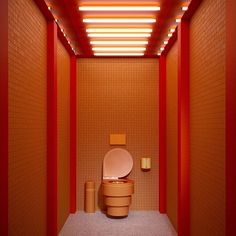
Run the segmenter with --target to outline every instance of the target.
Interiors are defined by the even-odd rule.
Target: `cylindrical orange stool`
[[[90,213],[94,213],[95,211],[95,182],[93,181],[87,181],[85,185],[85,212]]]

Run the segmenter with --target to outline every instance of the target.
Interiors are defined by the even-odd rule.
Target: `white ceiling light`
[[[148,41],[90,41],[90,44],[101,45],[144,45],[148,44]]]
[[[165,39],[164,44],[167,45],[168,43],[167,39],[166,41]]]
[[[178,23],[181,22],[181,18],[176,18],[176,22]]]
[[[152,18],[86,18],[82,20],[84,21],[82,22],[87,23],[155,23],[156,21],[156,19]]]
[[[124,34],[120,33],[116,34],[117,33],[112,34],[108,34],[106,33],[102,34],[98,33],[92,33],[87,35],[89,36],[87,37],[116,37],[114,38],[121,37],[130,37],[128,38],[132,37],[130,38],[137,37],[141,38],[144,37],[149,37],[152,35],[150,34],[141,33],[137,34],[136,33],[130,34],[126,33]]]
[[[168,37],[172,37],[172,33],[168,33]]]
[[[160,9],[160,7],[158,6],[80,6],[79,9],[81,11],[159,11]]]
[[[175,28],[171,28],[170,31],[171,33],[175,32]]]
[[[94,51],[144,51],[147,49],[143,47],[95,47],[91,49]]]
[[[161,46],[160,51],[164,51],[164,47],[162,47]]]
[[[133,32],[150,33],[152,32],[152,29],[150,28],[88,28],[87,27],[86,32],[91,33],[107,32],[105,33],[113,32],[126,32],[130,33]]]
[[[145,54],[143,53],[94,53],[95,56],[142,56]]]
[[[188,10],[188,6],[182,6],[181,8],[183,11],[187,11]]]

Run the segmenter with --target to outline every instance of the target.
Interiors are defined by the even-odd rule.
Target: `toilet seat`
[[[127,150],[119,148],[115,148],[109,151],[108,151],[104,158],[103,163],[103,179],[118,179],[126,176],[131,172],[133,165],[133,160],[131,155]]]

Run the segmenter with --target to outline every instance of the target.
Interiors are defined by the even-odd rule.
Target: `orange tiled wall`
[[[133,197],[132,205],[131,209],[140,210],[156,210],[159,208],[158,203],[159,192],[158,191],[158,165],[158,103],[158,59],[127,59],[129,58],[117,59],[78,59],[78,161],[77,178],[78,182],[77,189],[77,200],[79,209],[84,209],[84,185],[85,181],[91,179],[95,181],[96,185],[96,202],[100,206],[99,188],[101,183],[103,158],[107,151],[114,147],[109,146],[109,135],[112,133],[126,133],[127,137],[127,146],[124,147],[132,154],[134,162],[133,170],[129,178],[134,179],[135,183],[135,193]],[[152,157],[152,168],[150,172],[142,172],[140,168],[140,157]]]
[[[9,16],[8,20],[9,24],[9,235],[25,236],[30,235],[39,236],[46,235],[46,77],[46,22],[35,4],[33,0],[9,0]]]
[[[225,236],[225,115],[225,24],[225,0],[204,0],[192,19],[190,27],[190,117],[191,139],[191,174],[190,178],[191,182],[191,236]]]
[[[57,102],[58,110],[58,232],[62,228],[69,214],[70,198],[70,59],[69,55],[64,47],[58,39],[57,58],[57,68],[58,90],[58,104]]]
[[[178,46],[176,42],[172,47],[168,54],[166,58],[166,90],[166,100],[167,104],[166,109],[166,116],[167,128],[166,126],[167,137],[166,135],[167,140],[166,144],[167,156],[167,214],[169,218],[176,230],[177,230],[177,202],[178,185],[177,181],[178,177],[178,161],[177,163],[178,158],[177,141],[178,129],[177,131],[178,126],[177,107],[178,99],[177,74],[178,52]]]

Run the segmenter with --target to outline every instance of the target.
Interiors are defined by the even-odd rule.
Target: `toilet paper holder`
[[[149,157],[145,157],[141,158],[141,169],[145,171],[146,171],[151,169],[151,158]]]

